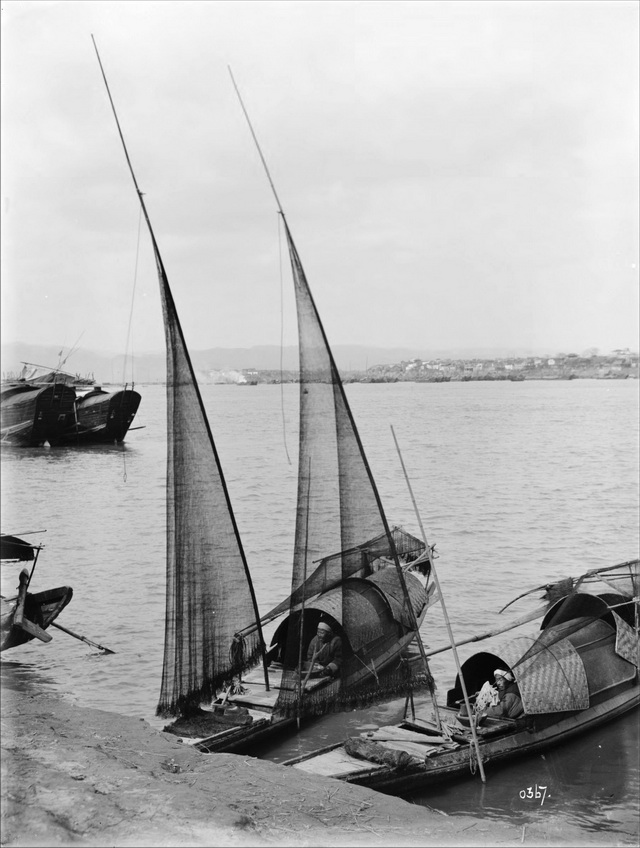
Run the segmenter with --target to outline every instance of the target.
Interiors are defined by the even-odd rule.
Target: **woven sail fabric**
[[[396,570],[396,580],[401,591],[404,582],[394,545],[332,354],[310,291],[305,274],[287,224],[283,218],[292,268],[297,310],[300,359],[300,436],[297,509],[288,637],[282,685],[275,712],[287,715],[323,712],[390,697],[406,690],[407,674],[398,670],[385,681],[378,677],[373,685],[364,686],[362,701],[350,690],[362,670],[363,660],[349,653],[348,636],[351,619],[358,614],[359,604],[349,603],[349,592],[342,596],[339,634],[342,638],[344,655],[339,675],[330,686],[318,687],[309,692],[302,692],[302,673],[294,667],[307,658],[307,646],[318,620],[309,608],[305,617],[304,600],[319,591],[321,586],[339,584],[359,570],[366,574],[372,558],[362,544],[371,539],[380,547],[379,538],[385,538],[384,552],[394,560],[389,567]],[[381,617],[377,627],[393,631],[379,634],[397,639],[407,629],[389,615],[388,620]],[[321,560],[337,552],[346,552],[333,560],[331,577],[325,583],[326,573],[321,573],[307,584]],[[411,620],[408,613],[399,620]]]
[[[260,639],[257,630],[240,642],[234,638],[237,631],[257,621],[257,615],[250,578],[228,497],[226,486],[163,266],[156,249],[156,255],[164,315],[167,355],[167,593],[164,659],[161,692],[157,713],[164,716],[186,714],[231,682],[231,678],[257,662],[260,650]]]

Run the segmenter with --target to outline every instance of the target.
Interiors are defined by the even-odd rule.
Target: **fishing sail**
[[[99,55],[98,59],[130,171],[151,238],[160,288],[165,331],[167,372],[167,555],[166,570],[167,590],[163,671],[157,715],[167,716],[197,712],[200,702],[211,699],[218,690],[230,684],[234,677],[257,663],[264,647],[255,594],[219,459],[165,270],[143,197],[134,174]],[[242,628],[249,631],[244,637],[237,634]]]
[[[419,624],[429,604],[425,585],[409,570],[411,560],[417,561],[426,546],[420,542],[403,556],[403,568],[349,404],[294,241],[258,141],[232,74],[230,75],[278,206],[284,226],[292,270],[297,311],[300,365],[300,420],[296,524],[289,614],[275,633],[269,657],[276,656],[282,665],[282,676],[274,713],[285,716],[314,714],[371,703],[412,689],[411,670],[401,651],[414,640],[418,643],[424,664],[420,684],[432,684],[419,633]],[[428,578],[430,564],[424,560],[420,570]]]
[[[158,714],[168,715],[191,712],[190,703],[197,707],[200,702],[212,698],[218,690],[230,684],[232,678],[256,663],[260,654],[261,639],[257,631],[241,640],[235,637],[239,629],[258,620],[258,615],[251,580],[218,456],[157,246],[153,240],[161,291],[166,334],[167,366],[167,596],[163,674]]]
[[[281,211],[290,256],[296,300],[300,359],[300,430],[297,507],[293,569],[283,679],[275,712],[299,715],[360,706],[404,693],[413,684],[406,665],[396,660],[385,668],[384,639],[394,644],[418,636],[417,613],[426,607],[425,589],[413,575],[403,573],[396,542],[402,545],[405,563],[424,552],[424,543],[398,529],[390,530],[346,395],[286,219]],[[316,671],[310,640],[320,622],[326,623],[341,642],[342,655],[329,686],[307,687]]]

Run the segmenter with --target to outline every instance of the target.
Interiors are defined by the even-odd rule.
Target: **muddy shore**
[[[470,816],[449,816],[439,811],[246,756],[229,754],[203,755],[151,726],[144,720],[78,706],[48,693],[33,695],[6,689],[2,690],[2,814],[1,845],[6,846],[420,846],[600,845],[596,837],[547,818],[543,824],[513,825]]]

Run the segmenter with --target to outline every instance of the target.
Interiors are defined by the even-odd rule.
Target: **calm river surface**
[[[559,578],[638,557],[638,381],[575,380],[430,384],[347,385],[347,393],[390,522],[421,535],[389,427],[393,424],[430,543],[436,543],[438,572],[455,635],[461,639],[504,623],[497,610],[521,592]],[[34,539],[45,544],[34,578],[34,589],[71,584],[75,597],[60,619],[63,625],[117,652],[106,656],[57,630],[50,644],[30,644],[7,652],[2,659],[2,685],[54,690],[78,704],[142,717],[158,728],[165,723],[154,716],[160,687],[164,629],[165,557],[165,387],[143,385],[141,407],[124,447],[9,449],[2,451],[2,532],[47,531]],[[601,834],[604,844],[638,843],[639,738],[637,713],[549,753],[502,767],[488,767],[486,785],[476,777],[411,799],[449,813],[468,813],[527,822],[551,815]],[[298,386],[204,386],[202,390],[252,573],[260,609],[265,611],[288,594],[295,514]],[[254,753],[278,762],[370,726],[400,719],[403,700],[362,711],[328,717],[302,726],[301,732]],[[432,647],[448,642],[440,608],[431,609],[422,629],[425,644]],[[430,665],[442,695],[452,683],[456,668],[450,651],[434,657]],[[545,803],[520,799],[520,791],[547,785]],[[537,594],[509,608],[517,618],[537,604]],[[462,662],[475,648],[459,648]]]

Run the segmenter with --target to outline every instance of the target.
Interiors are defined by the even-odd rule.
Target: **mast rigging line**
[[[278,225],[279,274],[280,290],[280,318],[281,322],[280,337],[280,388],[281,410],[283,430],[283,439],[286,457],[289,465],[292,464],[288,450],[286,432],[286,424],[284,400],[283,361],[284,337],[284,297],[283,274],[282,241],[280,217],[279,214],[277,218]]]
[[[129,318],[123,363],[123,375],[122,384],[126,387],[126,375],[127,359],[131,346],[131,376],[132,388],[135,384],[134,379],[134,362],[133,345],[131,340],[136,288],[137,284],[142,224],[142,208],[139,209],[137,237],[133,284]]]

